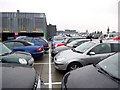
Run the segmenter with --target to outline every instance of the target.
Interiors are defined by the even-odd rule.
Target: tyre
[[[74,63],[70,63],[68,66],[67,71],[71,71],[81,67],[83,66],[81,64],[77,62],[72,62]]]

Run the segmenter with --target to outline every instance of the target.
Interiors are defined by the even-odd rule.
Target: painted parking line
[[[51,44],[48,45],[50,45],[49,54],[49,89],[52,88],[52,79],[51,66]]]
[[[34,63],[34,65],[43,65],[41,64],[46,65],[44,64],[48,65],[49,63]],[[52,64],[53,64],[55,63],[50,63]]]
[[[50,84],[55,85],[61,85],[61,82],[53,82]],[[49,83],[44,83],[44,85],[49,85]]]

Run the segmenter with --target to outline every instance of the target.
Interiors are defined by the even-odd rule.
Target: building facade
[[[51,39],[52,37],[56,35],[57,31],[56,25],[49,24],[48,26],[47,24],[47,40]]]
[[[0,12],[0,18],[2,19],[2,23],[1,21],[2,25],[1,24],[0,28],[3,33],[43,33],[43,34],[46,38],[47,28],[47,24],[46,17],[45,13],[32,13],[20,12],[18,9],[17,12]]]

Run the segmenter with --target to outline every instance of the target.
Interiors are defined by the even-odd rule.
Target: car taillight
[[[57,47],[57,44],[54,44],[54,48]]]
[[[41,47],[37,48],[37,51],[42,51],[43,49],[44,48]]]
[[[48,47],[48,44],[45,44],[46,47]]]

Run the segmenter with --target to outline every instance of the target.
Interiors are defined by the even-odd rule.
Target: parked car
[[[98,38],[103,40],[104,39],[112,39],[117,36],[119,35],[116,33],[110,33],[108,34],[103,34]]]
[[[1,42],[0,44],[0,59],[4,64],[4,62],[11,63],[25,64],[28,65],[33,65],[34,61],[34,60],[30,53],[23,52],[17,51],[13,52],[3,44]]]
[[[67,44],[75,40],[80,39],[85,39],[83,37],[77,36],[72,36],[74,37],[69,37],[65,39],[63,43]]]
[[[120,52],[120,43],[116,41],[112,40],[105,40],[101,42],[101,40],[99,43],[99,40],[93,40],[95,41],[90,41],[86,42],[75,48],[63,51],[62,51],[55,56],[54,59],[54,64],[56,69],[61,70],[66,70],[68,71],[76,69],[80,67],[86,66],[87,65],[96,63],[102,60],[104,60],[102,59],[110,55],[115,52]]]
[[[17,40],[24,40],[28,41],[32,43],[34,43],[34,45],[41,46],[43,46],[46,53],[49,49],[48,41],[44,38],[40,37],[30,37],[24,36],[20,36],[15,39]]]
[[[53,57],[58,53],[62,51],[70,49],[75,48],[85,42],[90,41],[89,39],[79,39],[75,40],[69,43],[65,46],[63,46],[57,47],[52,50],[51,55]]]
[[[38,58],[44,55],[44,53],[43,46],[35,46],[27,41],[15,40],[11,40],[3,42],[7,47],[13,51],[22,51],[27,52],[31,54],[36,61],[36,58]]]
[[[54,46],[55,48],[59,46],[65,46],[69,43],[75,40],[79,39],[83,39],[83,37],[78,36],[74,36],[72,37],[68,37],[64,38],[64,41],[62,42],[56,43]]]
[[[120,36],[117,36],[112,39],[114,40],[120,40]]]
[[[63,78],[62,83],[62,90],[65,90],[74,89],[72,88],[77,89],[86,89],[90,88],[88,89],[99,90],[97,89],[104,90],[118,90],[118,89],[120,85],[120,80],[119,71],[120,65],[119,67],[120,63],[120,53],[117,53],[105,59],[97,64],[93,65],[89,65],[72,71],[67,73]]]
[[[0,78],[1,82],[0,85],[1,83],[0,88],[1,90],[5,90],[10,89],[15,90],[19,89],[22,90],[20,89],[25,90],[42,90],[40,89],[45,87],[44,86],[43,82],[40,77],[37,73],[33,67],[24,65],[9,63],[0,63],[0,67],[1,65],[0,70],[1,71]]]
[[[62,43],[64,41],[64,37],[60,36],[54,36],[52,39],[52,48],[58,47],[57,46],[58,43]]]

